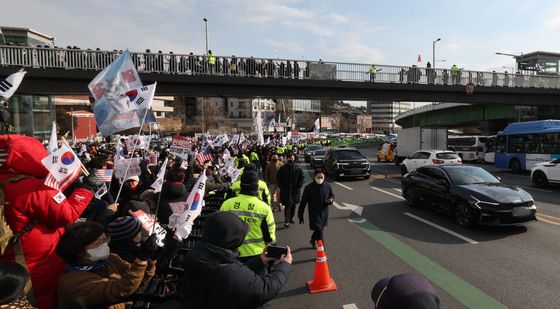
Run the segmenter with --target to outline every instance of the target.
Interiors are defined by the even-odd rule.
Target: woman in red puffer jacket
[[[57,244],[66,226],[78,219],[93,197],[93,193],[89,190],[84,188],[78,188],[67,198],[57,190],[44,185],[45,178],[48,174],[48,170],[42,165],[41,160],[47,156],[47,152],[40,142],[31,137],[15,135],[1,135],[0,140],[0,183],[4,183],[5,205],[4,203],[6,220],[13,232],[17,233],[30,226],[31,222],[36,222],[29,231],[23,234],[21,241],[24,255],[31,278],[34,295],[38,309],[51,309],[55,307],[56,286],[60,277],[64,271],[64,261],[54,252]],[[14,261],[14,247],[9,247],[5,254],[0,259],[4,261]],[[5,183],[9,179],[15,175],[26,175],[30,177],[12,183]]]

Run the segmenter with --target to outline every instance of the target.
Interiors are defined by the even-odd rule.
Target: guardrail
[[[328,80],[355,81],[381,83],[431,84],[436,85],[466,85],[471,83],[477,86],[496,87],[551,88],[560,89],[560,77],[545,75],[525,75],[519,74],[446,69],[440,68],[424,68],[413,66],[395,66],[375,64],[375,69],[369,64],[347,63],[319,61],[262,58],[247,57],[162,53],[130,53],[139,73],[151,73],[229,76],[238,77]],[[76,70],[101,70],[108,66],[122,52],[112,51],[48,48],[40,47],[0,46],[0,66],[8,66]]]

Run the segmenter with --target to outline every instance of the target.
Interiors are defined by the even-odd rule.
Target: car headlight
[[[337,168],[340,168],[342,166],[347,166],[350,164],[348,163],[336,163]]]
[[[482,207],[487,207],[498,206],[501,204],[499,203],[484,201],[480,200],[475,197],[471,195],[469,198],[469,202],[474,206],[479,209],[482,209]]]

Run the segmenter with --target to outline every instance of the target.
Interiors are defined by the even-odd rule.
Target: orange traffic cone
[[[311,294],[317,293],[338,290],[334,281],[330,276],[328,266],[327,259],[323,245],[322,240],[319,240],[318,242],[316,258],[315,271],[313,280],[307,282],[308,288]]]

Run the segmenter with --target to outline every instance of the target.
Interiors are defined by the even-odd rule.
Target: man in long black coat
[[[288,228],[290,223],[295,223],[293,219],[295,215],[296,206],[300,198],[304,178],[302,168],[297,167],[294,162],[295,154],[288,154],[287,159],[287,164],[283,165],[278,171],[277,176],[277,184],[280,191],[280,198],[281,202],[285,207],[285,221],[284,226]]]
[[[304,214],[306,206],[309,205],[309,226],[313,233],[310,240],[311,246],[315,249],[317,240],[323,240],[323,231],[328,223],[328,207],[334,203],[334,194],[331,187],[328,183],[324,183],[325,175],[322,170],[316,170],[314,173],[314,181],[307,185],[304,190],[303,193],[298,211],[298,216],[300,224],[303,224],[304,220]]]

